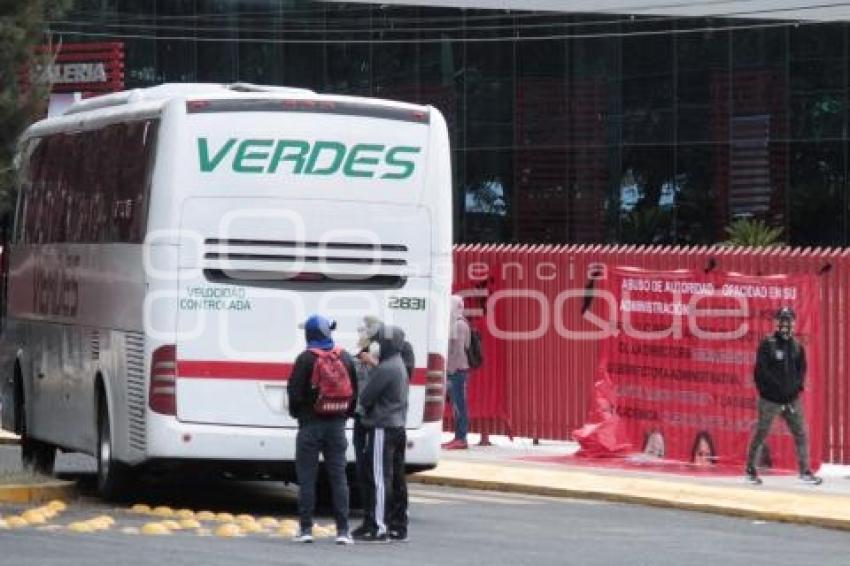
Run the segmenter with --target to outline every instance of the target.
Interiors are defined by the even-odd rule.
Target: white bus
[[[411,470],[432,468],[438,459],[443,408],[451,267],[451,170],[446,123],[435,108],[373,99],[315,94],[308,90],[243,85],[182,84],[123,92],[77,102],[62,115],[33,124],[21,138],[19,202],[6,264],[6,297],[1,342],[3,428],[21,435],[24,464],[41,471],[51,472],[57,449],[93,454],[98,460],[98,488],[107,497],[121,493],[138,471],[192,464],[212,470],[294,480],[296,422],[288,415],[285,388],[292,362],[305,344],[298,324],[313,312],[338,320],[337,342],[351,350],[363,315],[375,315],[404,329],[416,355],[417,369],[411,377],[407,462]]]

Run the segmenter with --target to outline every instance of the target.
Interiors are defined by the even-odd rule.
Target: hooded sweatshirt
[[[404,333],[400,328],[392,326],[382,326],[374,337],[380,346],[379,364],[368,372],[368,381],[360,393],[359,401],[363,410],[362,422],[364,426],[379,428],[393,428],[404,427],[407,414],[409,385],[406,371],[401,354],[405,339]]]
[[[463,315],[463,298],[454,294],[451,298],[450,329],[449,343],[447,361],[447,374],[452,374],[458,371],[464,371],[469,369],[468,358],[466,352],[470,345],[470,328],[466,319]]]
[[[361,353],[369,351],[369,346],[376,336],[379,330],[383,327],[383,323],[375,317],[364,317],[365,331],[364,335],[358,342],[359,351],[358,358]],[[358,387],[358,401],[356,409],[356,414],[360,416],[365,414],[360,397],[368,382],[370,375],[371,368],[355,357],[355,364]],[[415,356],[412,345],[405,339],[400,352],[408,380],[412,379],[415,371]]]
[[[774,403],[785,404],[793,402],[803,389],[806,370],[806,361],[804,348],[791,336],[786,338],[778,332],[764,339],[759,346],[754,373],[755,383],[761,397]]]

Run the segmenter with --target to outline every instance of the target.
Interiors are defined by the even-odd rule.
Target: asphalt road
[[[195,531],[181,531],[165,536],[147,536],[135,533],[144,523],[158,519],[131,513],[127,507],[101,503],[88,489],[91,477],[82,473],[84,495],[46,526],[0,531],[0,564],[52,565],[85,564],[184,565],[221,566],[264,564],[372,566],[406,563],[424,565],[638,565],[720,564],[724,566],[787,565],[847,565],[850,554],[850,538],[843,532],[612,503],[578,501],[412,485],[411,538],[410,544],[335,546],[329,538],[308,546],[268,533],[257,533],[230,540]],[[278,518],[295,517],[295,490],[275,483],[200,482],[188,479],[180,483],[146,485],[131,502],[222,512],[272,515]],[[71,533],[59,526],[105,514],[117,521],[111,530],[88,534]],[[83,458],[62,458],[59,469],[79,473],[87,467]],[[16,449],[1,448],[0,469],[12,467]],[[25,507],[0,504],[0,516],[21,513]],[[318,522],[330,524],[326,514]]]

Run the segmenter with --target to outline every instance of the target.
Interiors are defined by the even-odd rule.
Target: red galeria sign
[[[51,82],[51,93],[71,93],[75,92],[96,93],[112,92],[124,90],[124,44],[120,42],[108,42],[106,43],[63,43],[37,48],[40,53],[51,52],[55,55],[52,63],[31,69],[31,76],[38,82]]]

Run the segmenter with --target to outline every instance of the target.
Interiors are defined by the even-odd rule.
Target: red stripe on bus
[[[245,362],[191,360],[178,360],[176,364],[178,377],[183,378],[221,379],[275,381],[286,381],[291,373],[293,364],[289,363]],[[415,385],[426,385],[427,368],[416,368],[410,384]]]
[[[411,385],[425,385],[427,381],[426,379],[427,373],[427,368],[415,368],[411,381]]]
[[[242,362],[191,360],[193,361],[179,360],[177,364],[177,375],[182,378],[228,379],[257,380],[267,381],[272,380],[287,381],[294,364],[287,363]]]

